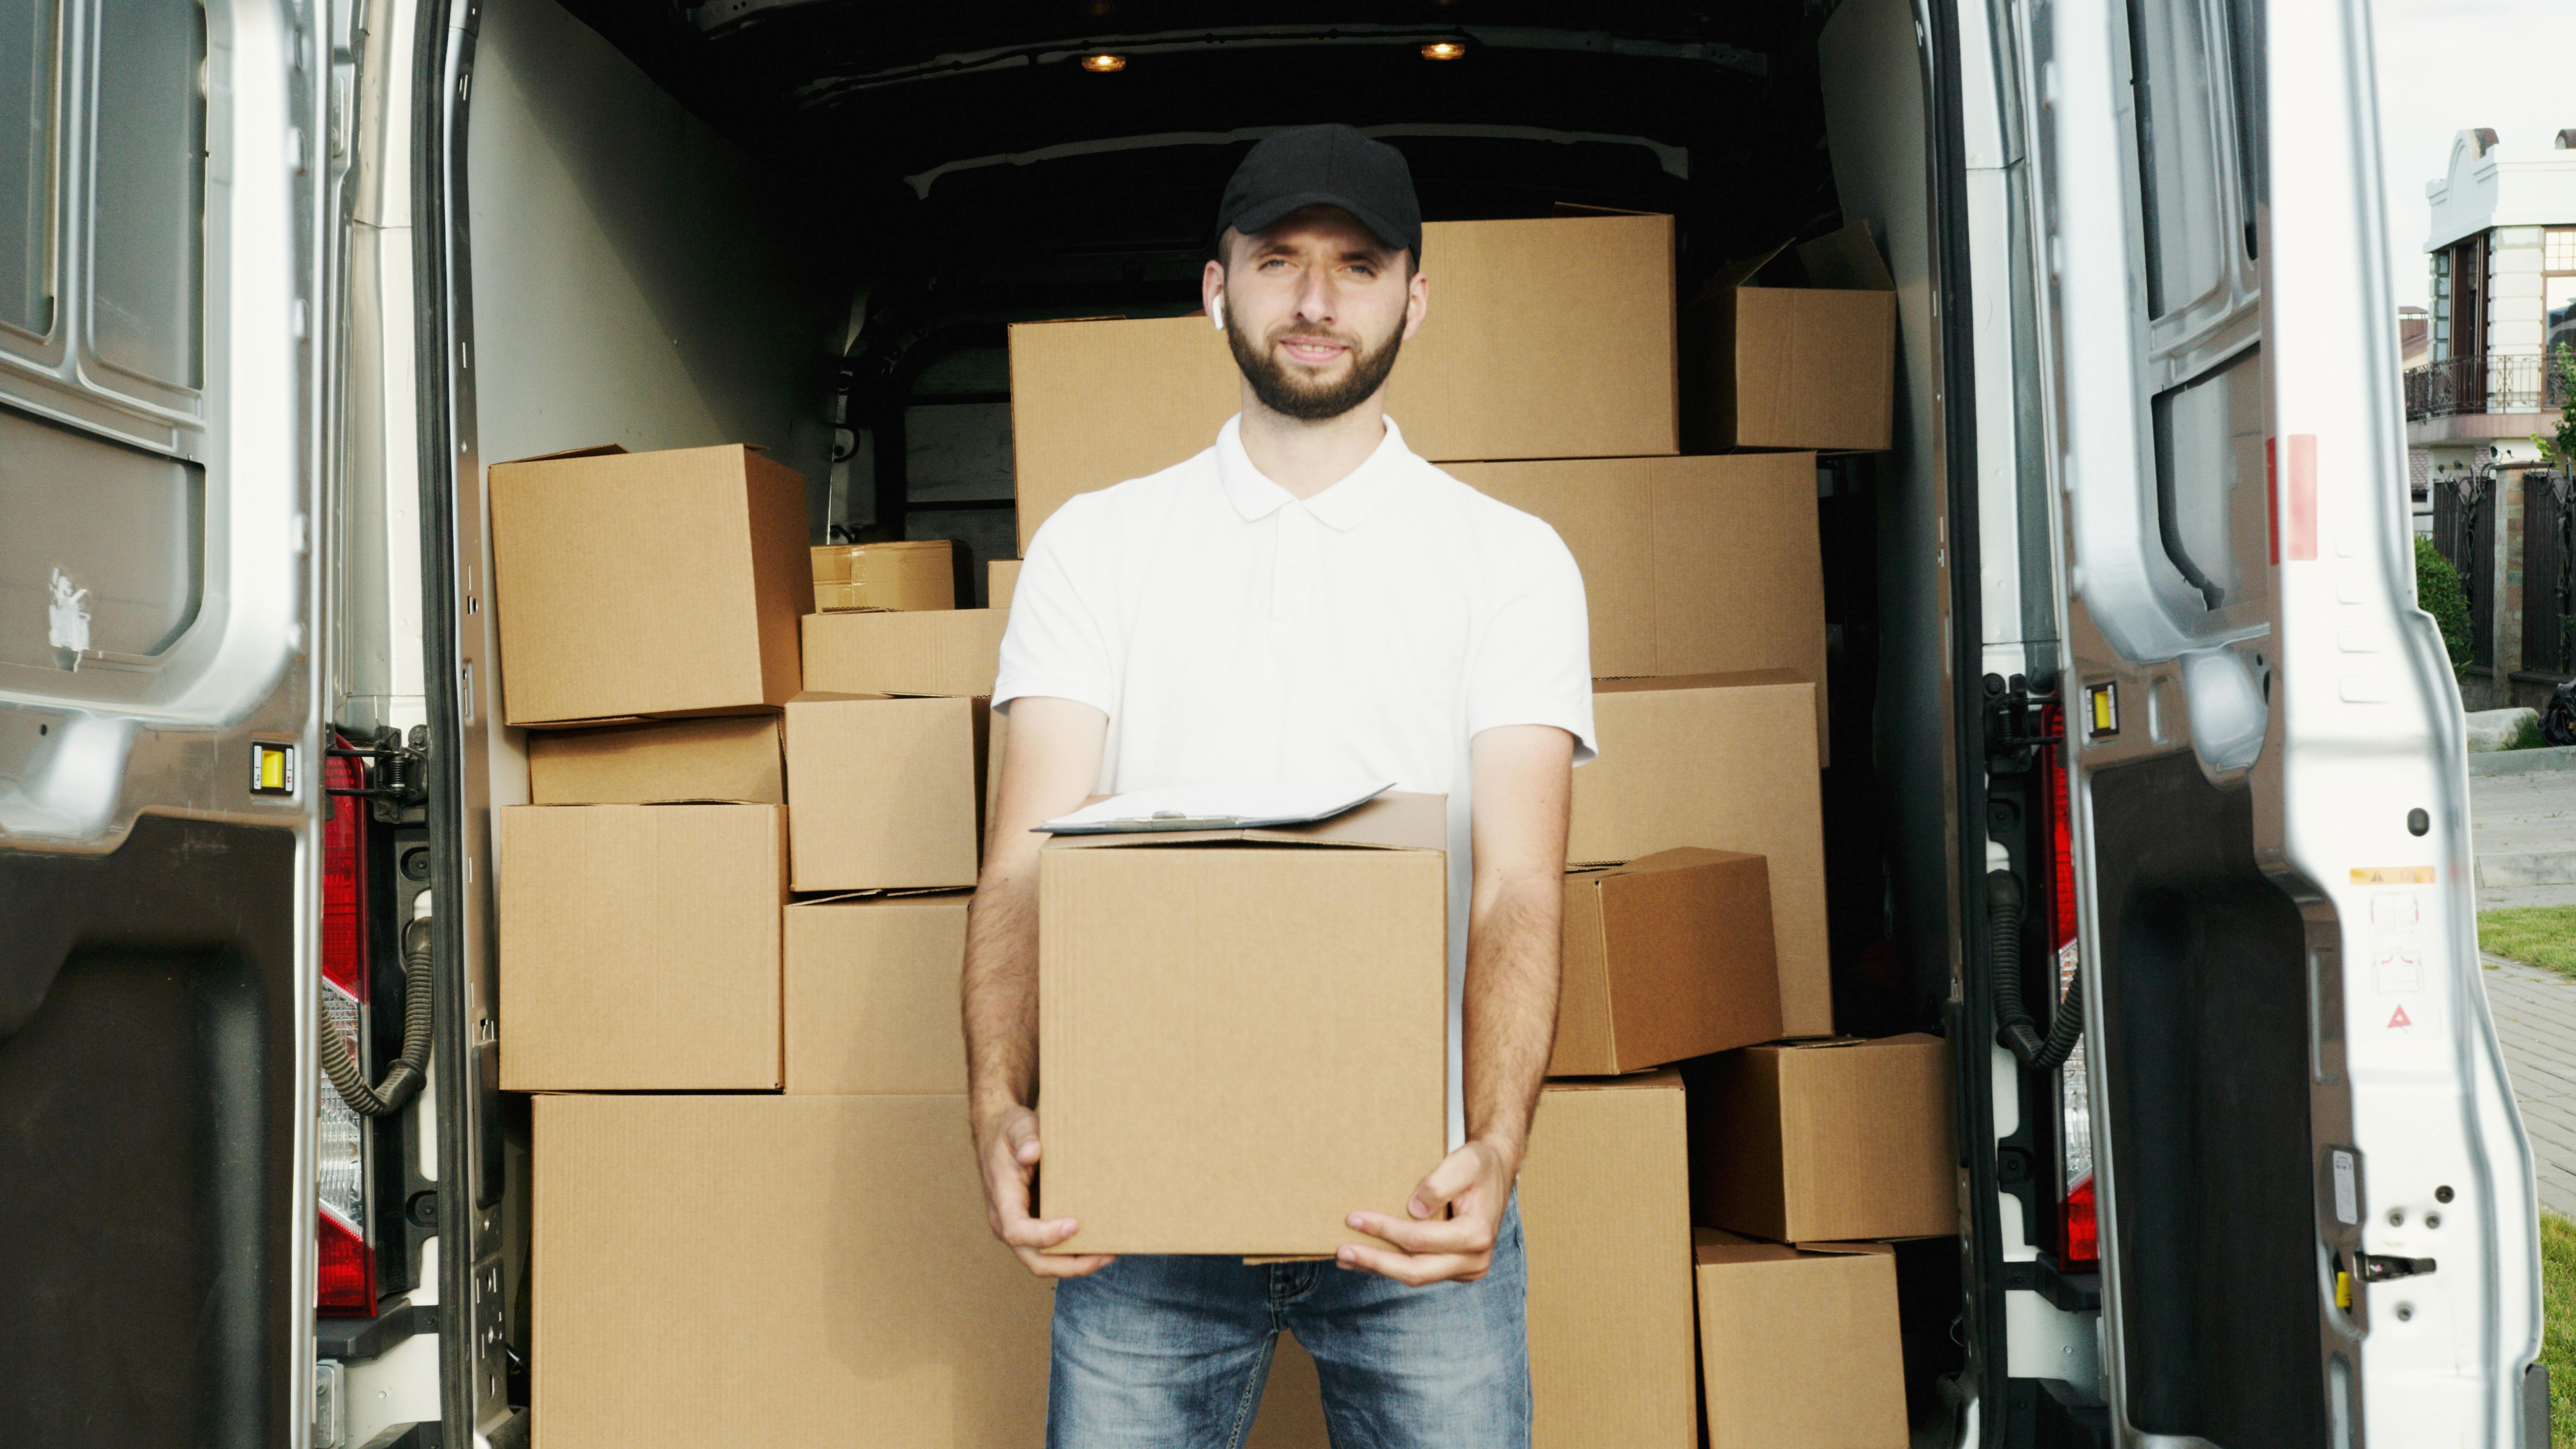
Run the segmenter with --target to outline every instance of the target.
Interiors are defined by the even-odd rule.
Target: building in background
[[[2460,571],[2471,609],[2474,647],[2463,669],[2462,694],[2469,709],[2537,703],[2576,669],[2576,553],[2567,476],[2544,468],[2533,435],[2553,433],[2569,389],[2549,360],[2558,343],[2576,349],[2576,126],[2547,141],[2508,143],[2486,128],[2456,134],[2446,177],[2429,185],[2427,356],[2404,373],[2410,465],[2420,449],[2435,543]]]
[[[2429,311],[2423,307],[2405,304],[2397,309],[2401,372],[2410,375],[2431,361]],[[2411,441],[2407,451],[2408,465],[2407,490],[2414,533],[2430,537],[2432,525],[2432,507],[2429,489],[2430,450]]]

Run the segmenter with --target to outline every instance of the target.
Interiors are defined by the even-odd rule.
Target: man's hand
[[[1075,1219],[1036,1220],[1029,1215],[1029,1184],[1041,1154],[1036,1115],[1026,1107],[1011,1106],[976,1124],[976,1139],[987,1201],[988,1225],[996,1237],[1009,1246],[1033,1275],[1043,1278],[1068,1278],[1089,1275],[1116,1260],[1108,1255],[1047,1255],[1043,1250],[1061,1243],[1079,1230]]]
[[[1350,1213],[1347,1226],[1393,1245],[1391,1249],[1362,1244],[1345,1244],[1336,1255],[1339,1266],[1373,1271],[1415,1287],[1441,1281],[1475,1282],[1488,1272],[1517,1169],[1517,1155],[1500,1143],[1478,1138],[1450,1154],[1416,1187],[1407,1204],[1407,1219],[1366,1211]]]

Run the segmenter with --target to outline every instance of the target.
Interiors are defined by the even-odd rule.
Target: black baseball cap
[[[1336,206],[1352,216],[1384,245],[1409,251],[1418,267],[1422,248],[1421,214],[1409,167],[1401,152],[1344,124],[1322,124],[1282,130],[1256,143],[1235,171],[1224,190],[1210,244],[1215,251],[1228,228],[1248,234],[1266,229],[1297,210],[1316,205]]]

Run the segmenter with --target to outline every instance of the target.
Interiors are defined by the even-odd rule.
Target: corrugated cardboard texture
[[[700,1446],[865,1444],[893,1449],[1026,1449],[1044,1440],[1052,1294],[988,1234],[962,1097],[542,1096],[534,1100],[532,1317],[534,1417],[544,1449],[696,1449]]]
[[[1083,1223],[1064,1251],[1330,1255],[1351,1236],[1343,1218],[1356,1208],[1395,1212],[1446,1147],[1446,871],[1441,849],[1251,843],[1250,839],[1158,844],[1151,836],[1061,837],[1040,853],[1041,1118],[1047,1146],[1041,1210]]]
[[[1820,806],[1811,684],[1776,671],[1717,676],[1597,681],[1594,705],[1599,758],[1575,773],[1568,854],[1575,865],[1626,861],[1682,845],[1762,854],[1768,870],[1784,1035],[1821,1036],[1832,1031]]]
[[[995,559],[988,561],[988,607],[997,610],[1008,610],[1022,563],[1017,559]]]
[[[1910,1034],[1886,1039],[1761,1046],[1708,1059],[1690,1068],[1694,1210],[1701,1224],[1793,1243],[1945,1235],[1958,1231],[1947,1043],[1936,1036]]]
[[[736,710],[781,703],[798,689],[797,618],[811,610],[805,490],[801,476],[744,446],[601,454],[497,464],[488,471],[506,723],[517,725]]]
[[[811,614],[804,620],[804,686],[807,690],[854,694],[990,696],[998,673],[998,651],[1008,616],[1004,609],[906,612]]]
[[[981,699],[860,696],[808,693],[788,702],[785,713],[792,888],[799,891],[972,887],[979,863],[986,707]]]
[[[1426,325],[1404,348],[1389,385],[1387,407],[1417,455],[1436,461],[1653,455],[1677,452],[1672,221],[1663,215],[1440,222],[1425,226],[1424,267],[1433,284]],[[1199,453],[1239,406],[1240,384],[1226,341],[1202,315],[1175,318],[1022,324],[1010,328],[1015,483],[1022,554],[1040,526],[1066,498],[1161,470]]]
[[[1778,1038],[1781,1024],[1767,872],[1759,855],[1680,847],[1620,867],[1574,873],[1566,879],[1562,985],[1550,1075],[1614,1075]]]
[[[1826,637],[1812,455],[1746,454],[1710,457],[1614,458],[1459,464],[1450,468],[1463,482],[1553,525],[1582,570],[1590,623],[1592,672],[1600,677],[1667,676],[1783,668],[1815,684],[1820,760],[1826,737]]]
[[[1323,1413],[1319,1375],[1312,1359],[1292,1335],[1284,1333],[1277,1339],[1268,1379],[1256,1417],[1245,1438],[1242,1449],[1331,1449],[1328,1425]]]
[[[500,1086],[518,1091],[773,1089],[780,1081],[780,907],[785,895],[784,806],[764,805],[515,806],[499,812]]]
[[[1779,254],[1779,248],[1724,268],[1681,312],[1681,381],[1685,443],[1695,453],[1740,447],[1876,451],[1892,446],[1895,305],[1893,283],[1863,223],[1798,247],[1810,287],[1752,286],[1748,280]]]
[[[777,716],[765,714],[754,716],[722,716],[597,729],[535,732],[528,737],[528,764],[532,804],[713,802],[784,803],[784,770]]]
[[[1544,1088],[1519,1186],[1528,1270],[1527,1313],[1533,1405],[1532,1449],[1691,1449],[1696,1443],[1687,1139],[1684,1093],[1679,1075],[1670,1071],[1611,1081],[1550,1084]]]
[[[1698,1315],[1709,1449],[1780,1449],[1784,1446],[1833,1446],[1837,1449],[1904,1449],[1908,1441],[1894,1256],[1881,1244],[1845,1244],[1814,1253],[1774,1244],[1734,1243],[1709,1234],[1697,1250]]]
[[[970,897],[962,893],[795,903],[785,909],[785,1091],[801,1095],[963,1093],[967,1084],[958,990]]]

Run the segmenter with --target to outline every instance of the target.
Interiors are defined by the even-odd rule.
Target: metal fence
[[[2409,420],[2476,413],[2527,413],[2559,410],[2567,400],[2569,386],[2560,369],[2545,366],[2539,354],[2485,354],[2441,360],[2404,373],[2405,410]]]
[[[2565,474],[2531,470],[2524,475],[2522,670],[2563,676],[2576,672],[2576,481]]]
[[[2491,667],[2494,662],[2494,594],[2495,486],[2491,475],[2483,469],[2465,478],[2439,479],[2432,482],[2435,547],[2458,573],[2467,601],[2472,637],[2470,665]]]

